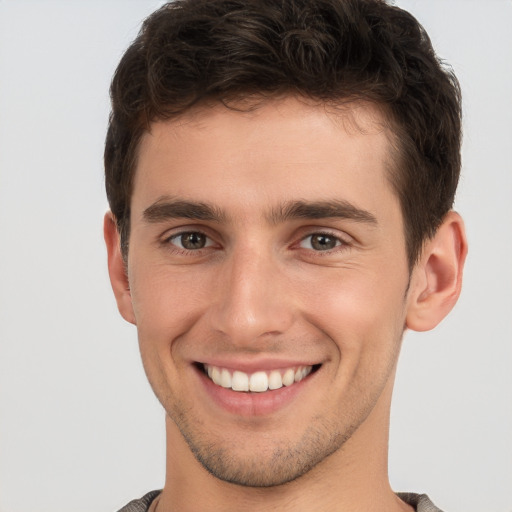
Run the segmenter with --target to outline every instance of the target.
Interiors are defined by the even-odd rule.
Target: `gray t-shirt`
[[[407,503],[415,508],[416,512],[443,512],[432,503],[426,494],[404,493],[397,493],[400,498]],[[118,511],[119,512],[147,512],[154,499],[159,495],[161,491],[152,491],[140,499],[132,501]]]

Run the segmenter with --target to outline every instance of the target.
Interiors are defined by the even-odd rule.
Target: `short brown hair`
[[[142,135],[152,122],[179,116],[200,102],[217,101],[228,103],[253,95],[297,94],[331,104],[360,98],[383,106],[389,114],[399,157],[389,176],[399,199],[404,219],[408,258],[411,268],[418,256],[424,240],[432,236],[452,206],[460,172],[461,108],[460,88],[453,72],[436,57],[427,33],[412,15],[381,0],[177,0],[163,6],[145,20],[139,34],[121,59],[111,85],[112,110],[106,139],[105,156],[106,189],[110,207],[117,221],[124,255],[127,255],[130,226],[130,203],[139,142]]]

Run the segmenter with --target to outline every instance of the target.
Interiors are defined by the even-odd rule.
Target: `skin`
[[[391,160],[389,135],[378,107],[357,102],[344,112],[330,113],[322,106],[290,96],[266,102],[251,112],[236,112],[220,105],[197,108],[178,120],[154,123],[141,142],[133,192],[128,260],[123,263],[114,219],[107,213],[105,227],[111,280],[121,314],[137,327],[143,364],[152,387],[167,412],[168,465],[165,489],[153,509],[189,511],[263,510],[386,511],[412,510],[390,490],[387,472],[388,423],[393,381],[404,329],[430,330],[451,310],[459,295],[466,245],[462,220],[451,211],[433,239],[427,242],[417,265],[409,273],[400,204],[387,178]],[[286,365],[289,361],[316,365],[317,370],[301,383],[300,390],[273,411],[261,414],[248,407],[233,412],[221,406],[207,393],[197,363],[212,363],[234,369]],[[193,233],[207,242],[203,248],[184,250],[182,233]],[[322,208],[326,201],[336,202],[335,215]],[[199,216],[197,205],[210,207]]]

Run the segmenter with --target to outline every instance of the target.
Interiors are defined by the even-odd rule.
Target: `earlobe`
[[[126,272],[125,263],[122,256],[120,242],[120,238],[115,219],[110,211],[105,214],[104,221],[104,237],[106,245],[108,257],[108,268],[111,284],[116,300],[119,311],[125,320],[133,324],[136,324],[133,308],[128,277]]]
[[[406,327],[416,331],[426,331],[435,327],[451,311],[458,299],[461,291],[463,269],[467,251],[467,243],[463,220],[456,212],[450,210],[433,238],[426,243],[419,262],[414,268],[408,300],[409,304],[406,320]]]

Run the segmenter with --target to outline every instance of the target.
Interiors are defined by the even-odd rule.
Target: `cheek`
[[[204,272],[192,271],[185,267],[173,268],[171,272],[167,264],[144,264],[134,268],[133,277],[130,275],[130,280],[132,295],[132,300],[138,328],[159,331],[167,325],[177,327],[188,318],[193,318],[196,313],[197,307],[207,292],[207,276]]]
[[[190,272],[180,271],[170,272],[166,265],[155,265],[151,266],[146,264],[141,268],[135,269],[133,281],[131,279],[132,299],[138,333],[140,349],[146,371],[149,375],[157,366],[161,372],[172,372],[172,349],[174,342],[191,329],[201,316],[203,304],[208,303],[205,297],[207,294],[204,276],[196,276],[191,280]]]
[[[149,382],[155,394],[167,410],[173,407],[172,404],[179,400],[181,385],[179,373],[187,365],[183,357],[176,356],[176,347],[183,349],[183,344],[180,344],[180,337],[191,330],[201,316],[199,304],[204,304],[205,287],[194,286],[195,281],[190,279],[190,274],[183,272],[169,272],[169,267],[162,265],[151,266],[146,264],[141,268],[137,268],[130,281],[133,306],[137,327],[139,345],[143,366]]]
[[[407,275],[396,275],[391,272],[377,272],[352,268],[353,269],[328,269],[332,272],[317,273],[314,280],[303,280],[297,292],[302,297],[301,306],[304,315],[335,342],[342,357],[358,359],[367,351],[367,356],[376,360],[391,349],[401,338],[405,317],[405,307],[404,296],[407,285]],[[314,281],[315,287],[311,286]]]

